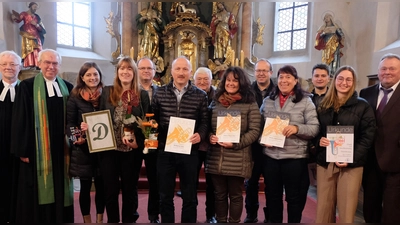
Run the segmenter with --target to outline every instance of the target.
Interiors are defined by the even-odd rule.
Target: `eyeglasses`
[[[9,67],[15,67],[19,66],[19,64],[11,63],[2,63],[4,64],[0,64],[0,66],[4,68]]]
[[[337,81],[341,83],[344,81],[346,81],[346,83],[352,83],[353,81],[353,79],[351,78],[346,78],[346,79],[343,77],[340,76],[336,78]]]
[[[267,73],[271,71],[272,70],[267,70],[263,69],[265,70],[258,70],[260,69],[254,71],[257,73]]]
[[[137,69],[142,70],[154,70],[154,68],[150,67],[140,67]]]

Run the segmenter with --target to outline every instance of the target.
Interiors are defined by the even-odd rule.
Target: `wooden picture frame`
[[[92,153],[110,150],[115,150],[117,146],[116,147],[116,142],[114,132],[113,124],[110,112],[110,110],[101,110],[103,111],[98,111],[87,113],[82,114],[82,118],[84,122],[88,124],[88,129],[86,132],[86,139],[89,148],[89,152]]]

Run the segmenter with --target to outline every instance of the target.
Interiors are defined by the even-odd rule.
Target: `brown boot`
[[[103,223],[103,214],[97,214],[96,224],[97,223]]]
[[[83,215],[84,223],[92,223],[91,220],[91,215],[85,215],[84,217]]]

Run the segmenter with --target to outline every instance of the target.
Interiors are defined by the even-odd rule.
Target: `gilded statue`
[[[196,67],[196,45],[193,41],[194,37],[195,39],[195,34],[189,31],[181,31],[180,33],[182,40],[182,41],[180,44],[180,51],[181,49],[180,55],[183,55],[190,61],[193,71]]]
[[[165,22],[163,18],[162,19],[162,14],[161,10],[157,8],[157,2],[148,2],[148,6],[139,13],[136,18],[137,25],[139,33],[141,37],[140,46],[140,50],[143,50],[143,55],[151,58],[158,57],[159,53],[160,35],[165,26]]]
[[[222,2],[217,2],[217,12],[213,15],[210,26],[212,31],[212,43],[214,46],[214,58],[226,58],[226,53],[228,46],[231,46],[231,41],[236,33],[238,28],[234,13],[228,12],[225,6]]]
[[[37,2],[30,2],[28,6],[29,9],[27,11],[19,13],[13,10],[12,11],[12,19],[17,23],[24,22],[20,29],[20,35],[22,36],[21,53],[22,58],[24,67],[32,67],[34,68],[38,66],[38,54],[42,49],[46,32],[45,28],[40,17],[36,12],[39,6]]]
[[[326,13],[323,18],[324,24],[318,29],[316,37],[315,46],[316,50],[322,50],[322,62],[330,66],[331,73],[334,73],[340,66],[340,58],[343,54],[340,49],[344,47],[344,42],[345,38],[344,34],[341,28],[337,24],[333,22],[333,15],[330,13]]]

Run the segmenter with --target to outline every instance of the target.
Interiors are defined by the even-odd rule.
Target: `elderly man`
[[[367,164],[364,167],[363,179],[364,197],[363,208],[365,223],[394,223],[398,224],[400,221],[400,166],[399,162],[400,156],[399,134],[400,120],[400,90],[399,86],[400,80],[400,56],[393,54],[385,54],[382,58],[379,64],[378,71],[379,84],[365,88],[360,91],[360,97],[365,98],[375,110],[377,127],[375,142],[369,153]]]
[[[41,72],[34,77],[21,82],[16,96],[13,115],[16,119],[12,121],[12,134],[11,148],[16,157],[20,157],[19,168],[19,174],[17,182],[16,223],[73,223],[73,201],[71,180],[68,175],[69,151],[65,137],[65,114],[67,98],[73,87],[70,83],[58,77],[61,60],[61,56],[55,50],[47,49],[39,53],[38,62]]]
[[[12,109],[14,104],[15,94],[18,88],[18,75],[21,69],[21,57],[12,51],[4,51],[0,53],[0,71],[1,75],[0,86],[0,144],[0,180],[2,180],[4,185],[4,193],[0,195],[0,223],[4,223],[13,222],[13,218],[10,218],[10,209],[11,197],[10,193],[12,192],[12,175],[15,158],[10,154],[11,124],[13,117]]]
[[[142,165],[142,161],[144,160],[146,169],[146,174],[149,185],[149,189],[148,206],[147,210],[150,223],[159,223],[159,216],[158,218],[159,210],[159,197],[157,179],[157,151],[151,152],[149,154],[145,154],[141,151],[137,153],[137,160],[134,162],[138,165],[134,167],[138,169],[137,174],[139,174]],[[152,83],[155,73],[155,66],[152,60],[148,57],[144,57],[138,61],[138,74],[140,86],[142,89],[147,91],[151,100],[158,86]]]
[[[259,206],[258,196],[259,188],[259,180],[263,170],[263,159],[262,146],[258,143],[252,143],[252,156],[254,163],[253,169],[251,178],[245,182],[246,195],[245,200],[245,206],[247,215],[243,223],[255,223],[258,221],[257,214]],[[260,107],[262,103],[264,98],[268,96],[275,86],[271,80],[271,76],[273,72],[272,68],[272,64],[266,59],[259,59],[255,65],[255,81],[252,85],[252,88],[255,94],[258,107]],[[264,222],[268,221],[267,207],[263,207],[265,218]],[[259,128],[262,129],[263,127]]]
[[[192,71],[190,62],[187,58],[180,56],[172,62],[171,74],[173,79],[170,83],[162,87],[158,88],[152,99],[152,107],[155,114],[155,118],[159,125],[157,171],[159,183],[161,223],[175,223],[174,205],[173,201],[176,175],[178,173],[179,175],[183,201],[181,219],[180,223],[196,223],[197,215],[197,176],[198,154],[199,143],[206,138],[209,120],[207,109],[207,96],[205,92],[192,85],[189,79]],[[190,154],[182,154],[173,152],[165,151],[167,135],[171,117],[176,117],[195,120],[195,127],[193,133],[189,138],[189,142],[191,142],[191,149],[186,149]]]
[[[194,84],[199,88],[206,92],[208,97],[208,106],[214,97],[215,93],[215,89],[211,84],[212,78],[212,74],[211,70],[205,67],[199,67],[196,71],[194,75]],[[212,183],[211,174],[206,173],[206,199],[205,203],[206,207],[206,223],[217,223],[215,216],[215,202],[214,187]],[[200,172],[203,163],[206,164],[206,160],[207,152],[209,148],[209,144],[208,140],[203,140],[200,144],[198,154],[199,158],[198,169],[198,179]]]

